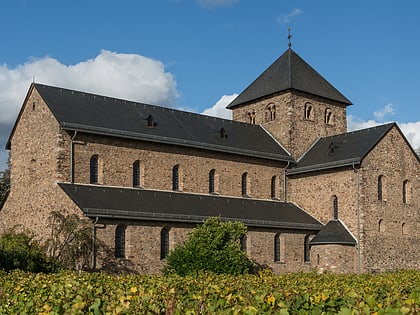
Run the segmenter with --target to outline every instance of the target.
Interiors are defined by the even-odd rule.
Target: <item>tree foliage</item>
[[[10,173],[8,169],[7,169],[4,171],[0,172],[0,206],[5,198],[10,186]]]
[[[78,270],[87,269],[89,264],[92,247],[92,233],[89,225],[89,221],[81,219],[80,217],[74,214],[70,214],[66,215],[57,211],[52,211],[49,220],[50,221],[49,226],[51,230],[51,234],[47,242],[48,255],[50,256],[52,263],[52,270],[55,271],[59,268]]]
[[[50,272],[50,262],[46,255],[45,248],[40,245],[33,237],[23,232],[18,233],[13,230],[8,230],[0,238],[0,269],[7,271],[18,269],[30,272]]]
[[[165,269],[165,273],[175,273],[182,276],[195,273],[201,271],[209,271],[220,274],[232,274],[236,275],[250,273],[253,269],[253,264],[247,257],[245,252],[240,249],[240,238],[246,234],[246,227],[241,222],[223,222],[217,217],[213,217],[208,219],[200,226],[195,229],[190,233],[189,238],[185,243],[178,246],[167,255],[167,265]]]

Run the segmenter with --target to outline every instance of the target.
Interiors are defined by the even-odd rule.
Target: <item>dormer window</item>
[[[335,147],[333,142],[331,142],[328,149],[328,154],[329,156],[333,156],[334,154]]]
[[[226,130],[222,127],[219,132],[221,140],[222,139],[226,139],[227,137]]]
[[[147,122],[147,127],[151,127],[151,128],[155,127],[155,123],[154,118],[151,114],[146,118]]]

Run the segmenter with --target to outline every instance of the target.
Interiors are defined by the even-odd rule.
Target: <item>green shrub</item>
[[[0,236],[0,269],[7,271],[18,269],[31,272],[50,272],[50,262],[46,255],[45,250],[39,243],[26,233],[21,232],[17,233],[11,229]]]
[[[183,244],[176,247],[167,257],[167,265],[164,272],[168,274],[173,273],[183,276],[201,271],[209,271],[220,274],[231,274],[236,275],[250,273],[253,269],[253,264],[247,257],[245,252],[240,249],[240,238],[246,234],[246,228],[241,222],[223,222],[217,217],[207,219],[203,224],[192,231],[187,241]]]

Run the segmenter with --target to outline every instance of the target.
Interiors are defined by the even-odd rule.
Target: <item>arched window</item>
[[[312,105],[310,103],[306,103],[305,105],[304,112],[304,119],[307,120],[313,120]]]
[[[248,121],[250,124],[254,124],[255,126],[255,111],[251,111],[253,112],[249,112],[247,113],[248,117]]]
[[[379,201],[382,201],[383,199],[383,175],[379,175],[381,176],[378,176],[377,187],[377,197]]]
[[[402,191],[403,199],[403,203],[405,204],[409,204],[410,202],[410,187],[409,182],[408,180],[404,180],[403,183]]]
[[[175,165],[172,170],[172,187],[174,191],[176,191],[180,190],[180,169],[179,165]]]
[[[281,235],[280,233],[276,233],[274,237],[274,261],[276,262],[280,262],[282,259],[282,255],[281,250],[282,252],[281,243]]]
[[[98,163],[99,158],[98,155],[93,155],[90,160],[90,183],[93,184],[97,184],[98,182],[98,174],[99,168],[98,166],[99,162]]]
[[[246,196],[250,195],[248,193],[248,173],[246,172],[242,174],[242,183],[241,181],[242,195],[244,196]]]
[[[214,193],[215,191],[215,169],[212,169],[209,173],[209,193]]]
[[[333,216],[334,220],[338,220],[338,198],[335,194],[333,197]]]
[[[139,187],[140,185],[140,175],[141,177],[140,170],[140,162],[141,161],[137,160],[133,163],[133,172],[132,176],[133,182],[133,187]]]
[[[383,232],[385,231],[384,222],[383,224],[383,219],[380,219],[378,223],[378,232]]]
[[[271,197],[272,199],[277,198],[277,176],[272,176],[271,181]]]
[[[126,226],[124,225],[119,225],[116,227],[115,234],[115,257],[118,258],[125,258],[125,254],[126,232]]]
[[[401,229],[402,235],[407,235],[407,229],[406,224],[404,221],[401,226]]]
[[[246,252],[247,250],[247,237],[248,236],[244,235],[240,238],[240,247],[242,251]]]
[[[271,120],[275,120],[276,118],[276,106],[274,105],[272,105],[271,110]]]
[[[304,262],[310,262],[310,245],[309,241],[310,235],[306,235],[304,239]]]
[[[333,124],[333,115],[331,109],[327,108],[325,111],[324,119],[325,123],[325,124],[329,125]]]
[[[169,229],[167,228],[163,228],[161,231],[160,241],[161,247],[160,259],[162,260],[166,258],[169,252]]]

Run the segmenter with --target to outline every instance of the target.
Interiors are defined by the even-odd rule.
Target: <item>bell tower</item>
[[[226,108],[233,110],[233,120],[252,124],[261,125],[289,151],[293,158],[298,159],[312,144],[318,138],[347,132],[346,121],[346,106],[353,104],[298,55],[291,47],[291,36],[289,31],[288,41],[288,49],[239,95]]]

